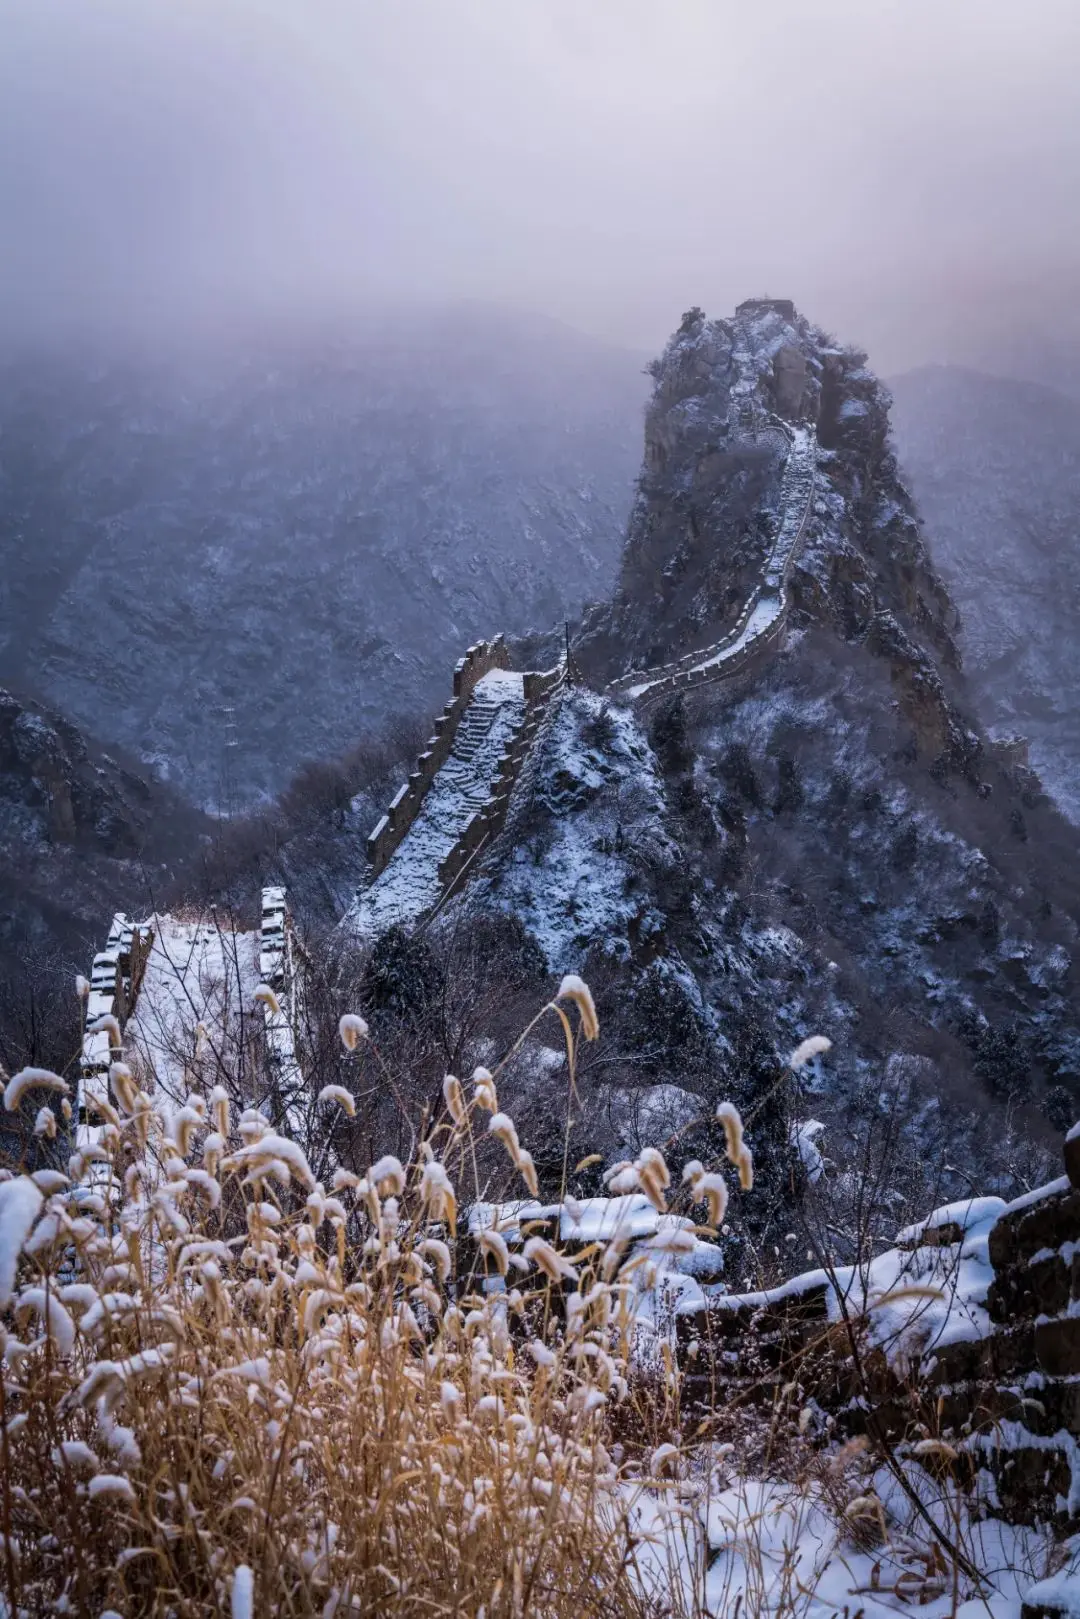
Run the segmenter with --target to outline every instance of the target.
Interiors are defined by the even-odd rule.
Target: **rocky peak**
[[[655,388],[646,412],[643,465],[614,599],[586,618],[580,655],[592,675],[602,678],[663,662],[707,645],[736,623],[764,570],[782,519],[782,475],[789,448],[784,427],[806,429],[816,442],[816,486],[812,510],[789,574],[790,595],[803,624],[817,623],[888,662],[922,752],[967,769],[975,741],[950,696],[949,672],[958,669],[956,609],[930,557],[912,500],[899,475],[889,428],[890,396],[857,348],[842,346],[782,299],[750,299],[726,319],[709,319],[701,309],[690,310],[651,369]]]
[[[1048,1139],[1080,1098],[1080,1035],[1074,1015],[1080,896],[1073,874],[1072,835],[1021,761],[991,746],[973,717],[954,641],[958,615],[934,565],[892,450],[888,394],[858,350],[840,345],[782,300],[750,300],[724,321],[690,310],[654,366],[642,469],[615,595],[587,615],[573,651],[594,690],[571,693],[542,737],[506,831],[466,904],[510,913],[540,945],[552,970],[591,972],[633,1054],[598,1089],[583,1118],[581,1148],[604,1142],[616,1090],[679,1086],[707,1101],[734,1095],[771,1146],[778,1187],[798,1120],[812,1116],[851,1141],[880,1108],[905,1124],[915,1180],[935,1170],[948,1197],[965,1191],[951,1164],[981,1162],[996,1187],[1015,1187],[1020,1158],[1006,1127],[1009,1106],[1024,1106],[1030,1137]],[[829,1034],[838,1049],[827,1070],[774,1106],[783,1056],[807,1033]]]

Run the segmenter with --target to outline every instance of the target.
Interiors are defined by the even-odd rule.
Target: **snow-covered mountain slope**
[[[1080,685],[1080,402],[1051,389],[955,367],[929,367],[894,378],[892,419],[899,453],[935,547],[935,557],[961,611],[963,657],[983,714],[994,730],[1020,732],[1030,739],[1032,761],[1044,782],[1073,820],[1080,818],[1080,715],[1075,698]]]
[[[841,347],[786,305],[753,303],[721,323],[692,311],[656,366],[640,487],[614,598],[588,614],[574,651],[595,688],[566,695],[522,775],[504,834],[459,908],[515,916],[541,947],[552,972],[582,970],[595,982],[615,1042],[584,1095],[573,1154],[606,1150],[610,1093],[673,1085],[708,1102],[732,1095],[754,1121],[764,1195],[791,1185],[793,1128],[812,1113],[838,1141],[888,1119],[898,1176],[919,1187],[914,1206],[964,1192],[962,1169],[1005,1191],[1016,1186],[1023,1156],[1074,1115],[1080,1095],[1076,965],[1080,901],[1070,830],[1029,771],[984,736],[957,661],[957,612],[929,552],[889,443],[888,395],[858,352]],[[648,708],[628,672],[705,651],[740,620],[784,523],[783,460],[776,446],[753,447],[753,426],[774,411],[817,440],[817,471],[811,519],[791,562],[786,633],[739,673]],[[783,1055],[811,1032],[832,1037],[835,1057],[799,1081],[781,1081]],[[1030,1144],[1018,1151],[1006,1120],[1010,1103],[1022,1107]]]
[[[0,674],[54,705],[72,721],[152,762],[195,801],[235,809],[281,789],[302,759],[331,757],[394,717],[432,708],[462,647],[482,633],[519,632],[557,619],[607,592],[613,580],[636,468],[644,387],[640,358],[533,317],[473,307],[372,327],[341,342],[311,337],[157,365],[28,359],[0,370]]]

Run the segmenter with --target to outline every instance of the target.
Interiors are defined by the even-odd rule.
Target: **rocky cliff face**
[[[114,910],[161,895],[177,865],[196,851],[203,819],[167,787],[127,767],[53,712],[0,688],[0,964],[21,957],[27,950],[84,949]]]
[[[1030,740],[1031,759],[1044,784],[1074,821],[1080,817],[1080,721],[1075,700],[1080,672],[1080,403],[1051,389],[954,367],[929,367],[892,380],[893,419],[899,456],[934,541],[936,560],[962,615],[960,642],[971,685],[982,715],[996,734],[1021,733]]]
[[[477,635],[550,622],[611,587],[632,487],[644,383],[639,359],[549,323],[477,308],[376,328],[339,343],[311,336],[163,365],[27,360],[0,373],[0,677],[41,697],[106,742],[121,743],[199,802],[234,810],[281,789],[303,759],[331,757],[394,715],[427,710],[440,702],[447,669]]]
[[[753,1120],[766,1182],[780,1188],[799,1172],[798,1126],[813,1115],[842,1162],[886,1120],[913,1187],[912,1207],[964,1193],[977,1164],[982,1185],[1017,1186],[1025,1156],[1075,1115],[1080,1097],[1075,958],[1080,900],[1068,829],[1032,775],[980,732],[958,664],[956,610],[928,550],[890,445],[888,395],[857,352],[841,347],[786,305],[752,303],[724,322],[691,312],[655,367],[642,477],[614,599],[587,615],[578,646],[593,687],[567,698],[531,762],[499,852],[463,904],[515,916],[541,946],[553,971],[586,970],[601,988],[617,1047],[584,1083],[575,1150],[632,1146],[633,1120],[649,1097],[655,1139],[733,1094]],[[736,619],[777,525],[783,438],[769,429],[771,416],[814,429],[820,449],[813,511],[789,574],[791,606],[785,637],[758,667],[646,711],[601,695],[611,676],[708,645]],[[781,1078],[781,1057],[810,1032],[831,1036],[836,1052],[802,1079]],[[1008,1119],[1020,1105],[1032,1148],[1017,1149]]]

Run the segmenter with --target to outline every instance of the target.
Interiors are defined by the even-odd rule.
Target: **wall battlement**
[[[533,747],[554,696],[566,683],[566,666],[561,664],[548,671],[526,673],[523,678],[527,706],[524,720],[505,750],[499,763],[489,800],[482,810],[469,817],[456,843],[440,864],[438,873],[441,890],[440,905],[455,891],[479,850],[493,840],[505,822],[513,789],[522,768]]]
[[[501,632],[490,641],[482,641],[471,646],[456,666],[453,675],[453,696],[434,723],[433,732],[406,783],[399,790],[367,839],[367,854],[372,880],[382,872],[418,815],[429,787],[452,749],[459,722],[479,681],[492,670],[509,668],[510,658]]]
[[[919,1461],[924,1437],[944,1442],[925,1465],[940,1470],[944,1459],[957,1482],[976,1493],[987,1510],[1015,1524],[1045,1522],[1072,1533],[1080,1524],[1080,1125],[1065,1144],[1065,1176],[1007,1205],[999,1199],[972,1199],[942,1210],[898,1236],[886,1297],[909,1301],[890,1336],[884,1338],[872,1267],[808,1273],[763,1294],[721,1296],[680,1314],[676,1323],[682,1406],[698,1421],[738,1405],[779,1409],[793,1387],[820,1412],[825,1437],[865,1435]]]

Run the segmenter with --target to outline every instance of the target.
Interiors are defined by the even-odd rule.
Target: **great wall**
[[[505,822],[515,783],[563,694],[577,677],[570,648],[560,663],[544,671],[513,671],[503,635],[470,647],[454,670],[452,693],[412,771],[367,839],[368,876],[341,922],[344,930],[368,938],[394,924],[428,921],[468,882]],[[87,1023],[113,1015],[124,1030],[125,1044],[162,1088],[179,1090],[200,1029],[221,1028],[230,1047],[229,1061],[242,1067],[252,1026],[251,995],[259,981],[273,989],[279,1004],[261,1007],[259,1031],[271,1080],[265,1103],[285,1125],[302,1105],[303,1084],[295,1051],[304,988],[283,888],[266,888],[260,931],[240,927],[213,912],[192,920],[164,914],[136,923],[118,915],[92,968]],[[611,683],[606,692],[615,701],[648,704],[668,694],[736,676],[781,639],[789,614],[788,576],[808,526],[813,505],[817,446],[812,428],[750,415],[743,427],[756,450],[771,442],[784,456],[776,536],[734,626],[719,640],[670,664],[632,673]],[[87,1097],[108,1083],[108,1034],[87,1034],[82,1059],[84,1129]]]
[[[375,934],[394,923],[413,922],[436,911],[466,879],[480,852],[501,830],[517,776],[538,735],[552,700],[570,678],[567,661],[547,671],[513,672],[502,635],[470,647],[455,669],[452,694],[411,774],[367,839],[369,878],[342,924],[360,934]]]
[[[115,1019],[122,1032],[125,1057],[140,1083],[173,1101],[185,1096],[202,1063],[229,1077],[283,1129],[300,1129],[309,1102],[296,1047],[303,1021],[304,977],[283,887],[264,887],[259,928],[246,930],[213,909],[202,915],[155,914],[137,923],[120,914],[113,919],[104,949],[94,957],[87,1000],[77,1124],[77,1146],[92,1145],[101,1122],[94,1097],[110,1098],[109,1066],[114,1056],[110,1030],[94,1028],[101,1018]],[[256,1002],[253,994],[263,985],[273,993]]]
[[[790,611],[789,575],[809,523],[814,501],[817,449],[814,431],[805,427],[793,428],[776,417],[770,417],[764,430],[755,437],[755,445],[768,436],[778,440],[787,449],[780,494],[780,518],[777,533],[754,588],[730,631],[711,645],[668,664],[628,674],[609,685],[610,694],[643,704],[741,673],[782,637]]]
[[[576,672],[570,647],[560,664],[543,671],[513,671],[504,637],[471,646],[454,670],[452,694],[413,770],[367,839],[368,877],[342,921],[343,929],[370,938],[394,923],[414,924],[432,918],[479,868],[483,854],[501,830],[521,771]],[[261,1102],[282,1125],[299,1124],[305,1102],[296,1048],[304,989],[283,888],[266,888],[260,930],[241,927],[212,911],[204,917],[156,915],[138,923],[118,914],[91,971],[87,1024],[113,1016],[124,1031],[125,1047],[163,1090],[183,1092],[192,1055],[210,1027],[222,1031],[214,1059],[242,1070],[252,1029],[251,996],[257,984],[267,984],[277,1000],[257,1013],[270,1088]],[[788,424],[776,416],[755,419],[752,408],[743,427],[756,450],[771,442],[784,456],[776,536],[733,628],[715,643],[667,665],[631,673],[607,687],[612,700],[647,704],[667,694],[735,676],[781,639],[791,607],[786,584],[813,508],[817,446],[812,428]],[[109,1035],[87,1033],[82,1056],[81,1129],[92,1129],[86,1104],[108,1087]]]
[[[414,923],[435,913],[479,865],[479,856],[501,829],[517,777],[542,728],[552,702],[572,681],[572,667],[566,662],[547,671],[512,674],[504,639],[500,636],[470,648],[455,670],[453,693],[412,773],[368,838],[369,876],[342,924],[361,935],[374,935],[394,923]],[[666,696],[739,675],[780,642],[790,614],[789,574],[809,524],[814,502],[817,444],[813,430],[771,416],[751,428],[753,448],[772,442],[784,455],[776,536],[734,626],[721,639],[674,662],[621,677],[606,688],[612,700],[647,705]]]
[[[895,1248],[867,1264],[813,1271],[764,1292],[734,1295],[723,1288],[721,1254],[679,1215],[658,1217],[637,1198],[592,1199],[584,1226],[577,1207],[519,1205],[507,1226],[497,1205],[466,1210],[457,1250],[471,1277],[477,1264],[479,1230],[494,1221],[513,1248],[527,1229],[543,1229],[570,1256],[628,1216],[627,1240],[650,1247],[669,1218],[688,1230],[704,1284],[674,1309],[673,1332],[681,1401],[687,1424],[710,1423],[743,1407],[775,1415],[794,1400],[812,1409],[811,1439],[859,1436],[959,1483],[985,1512],[1013,1523],[1051,1522],[1064,1534],[1080,1530],[1080,1129],[1077,1125],[1065,1145],[1066,1175],[1012,1203],[976,1198],[937,1212],[897,1237]],[[411,774],[367,839],[368,876],[342,926],[369,937],[391,923],[429,920],[467,882],[501,829],[521,770],[576,673],[570,656],[548,671],[513,671],[502,635],[470,647],[454,671],[452,694]],[[86,1022],[112,1015],[124,1028],[125,1054],[180,1095],[204,1030],[251,1022],[255,985],[268,984],[277,1000],[254,1011],[269,1086],[259,1102],[285,1130],[300,1129],[303,1082],[297,1048],[304,980],[283,888],[266,888],[258,930],[236,928],[216,918],[116,917],[91,973]],[[785,448],[777,535],[735,624],[721,639],[665,665],[631,672],[606,688],[611,700],[640,705],[741,674],[782,639],[790,613],[789,577],[813,514],[818,448],[813,429],[769,418],[754,434]],[[93,1145],[93,1092],[108,1092],[109,1034],[85,1037],[77,1144]],[[1032,1594],[1023,1619],[1062,1619],[1069,1610]],[[232,1028],[235,1062],[244,1045],[243,1027]]]
[[[676,1338],[683,1410],[688,1421],[728,1417],[739,1408],[794,1415],[809,1404],[812,1432],[827,1440],[867,1436],[879,1450],[912,1460],[966,1489],[984,1512],[1015,1524],[1051,1523],[1064,1535],[1080,1529],[1080,1130],[1075,1125],[1065,1144],[1066,1175],[1011,1202],[978,1197],[941,1209],[898,1235],[894,1249],[854,1266],[820,1268],[760,1294],[724,1294],[683,1304],[676,1313]]]

